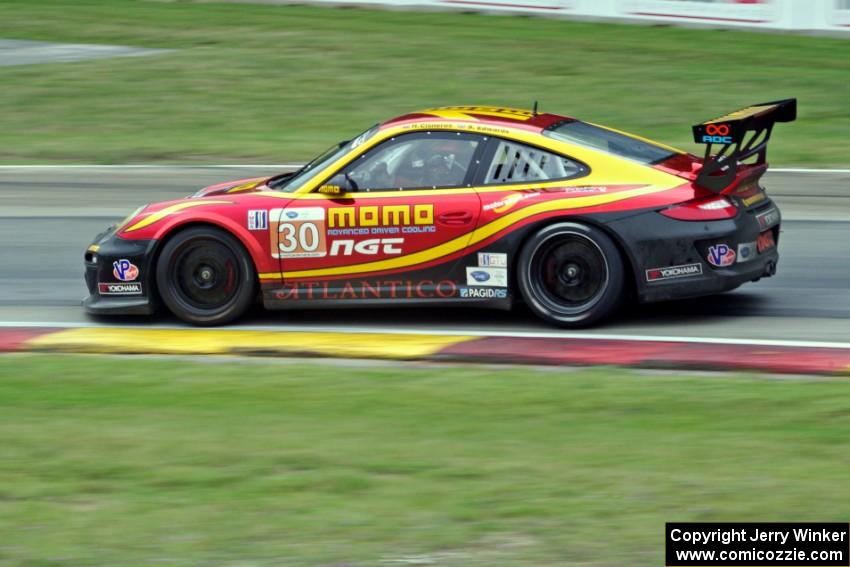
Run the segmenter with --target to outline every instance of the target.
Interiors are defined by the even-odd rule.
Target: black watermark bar
[[[666,523],[665,539],[666,567],[712,567],[717,566],[742,567],[850,567],[850,524],[846,523]]]

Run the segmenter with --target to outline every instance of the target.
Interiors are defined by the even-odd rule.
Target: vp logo
[[[139,268],[126,259],[121,259],[113,262],[113,274],[115,278],[121,281],[133,281],[139,276]]]
[[[736,252],[724,243],[708,247],[708,253],[707,258],[710,264],[719,267],[724,267],[732,265],[735,261],[736,257]]]

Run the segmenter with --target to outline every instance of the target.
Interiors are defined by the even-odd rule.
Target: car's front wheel
[[[536,315],[559,326],[575,328],[588,326],[608,316],[618,307],[624,291],[625,281],[623,261],[615,244],[605,233],[594,227],[577,223],[565,222],[547,226],[535,233],[525,244],[518,259],[517,276],[519,287],[525,301]]]
[[[242,315],[250,306],[255,296],[256,278],[253,263],[241,243],[229,233],[213,227],[192,227],[178,233],[165,244],[156,263],[156,281],[160,297],[171,312],[181,319],[195,325],[211,326],[227,323]]]

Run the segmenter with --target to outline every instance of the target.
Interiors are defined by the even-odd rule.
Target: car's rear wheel
[[[255,296],[256,278],[253,263],[241,243],[229,233],[213,227],[193,227],[178,233],[166,243],[159,256],[156,266],[156,279],[160,297],[171,312],[184,321],[197,325],[209,326],[227,323],[242,315],[250,306]]]
[[[608,316],[619,306],[624,290],[624,270],[623,261],[617,247],[607,235],[597,228],[577,223],[559,223],[545,227],[536,233],[526,242],[519,256],[517,278],[520,290],[525,301],[536,315],[559,326],[575,328],[588,326]]]

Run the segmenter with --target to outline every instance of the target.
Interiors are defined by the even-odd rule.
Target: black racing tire
[[[622,257],[616,245],[605,233],[595,227],[573,222],[563,222],[544,227],[530,237],[521,250],[517,264],[517,281],[524,301],[537,316],[558,326],[569,328],[587,327],[611,315],[619,306],[625,291],[625,271]]]
[[[159,294],[163,302],[173,314],[185,322],[200,326],[212,326],[225,324],[243,315],[255,300],[256,272],[252,260],[239,240],[226,231],[212,227],[192,227],[177,233],[165,243],[156,263],[156,281]]]

